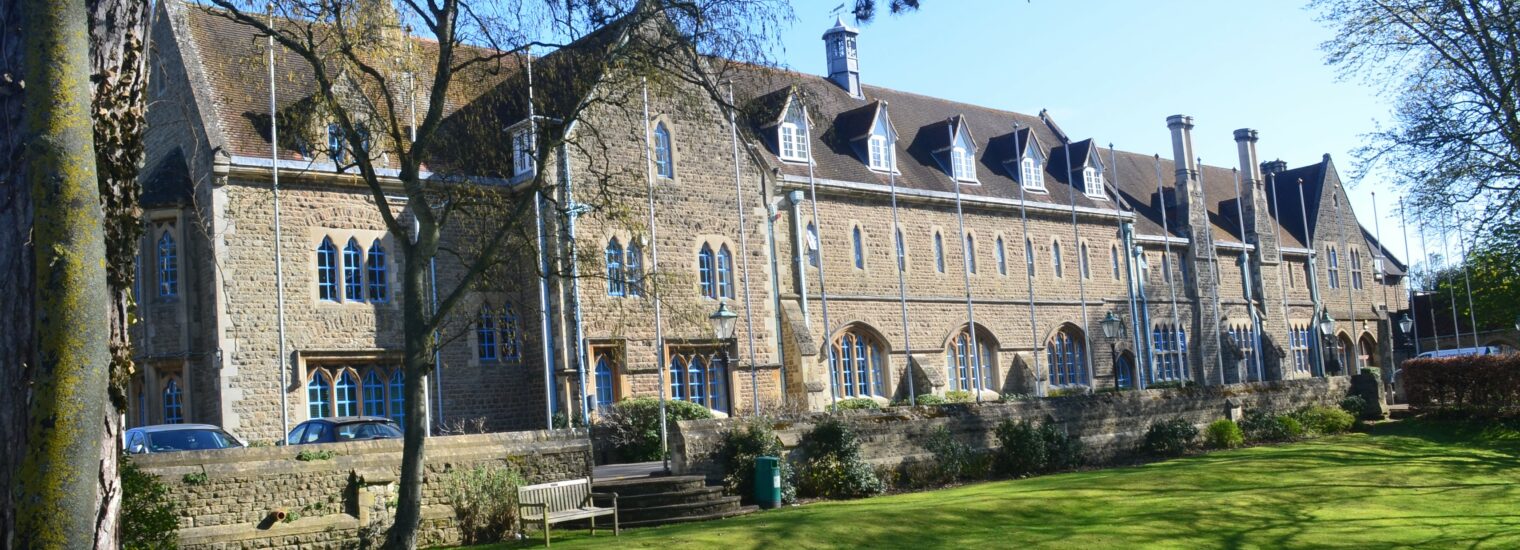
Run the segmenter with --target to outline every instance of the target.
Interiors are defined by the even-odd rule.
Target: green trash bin
[[[762,456],[756,458],[754,488],[754,498],[757,505],[763,509],[772,509],[781,505],[781,473],[779,465],[780,458],[774,457]]]

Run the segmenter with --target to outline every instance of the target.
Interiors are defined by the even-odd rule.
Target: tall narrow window
[[[406,414],[405,409],[404,376],[402,369],[398,367],[392,374],[390,379],[388,388],[390,405],[389,410],[389,418],[398,424],[404,426],[404,422]]]
[[[977,181],[974,169],[974,160],[972,152],[963,147],[958,146],[952,149],[951,154],[952,173],[954,178],[960,181],[971,182]]]
[[[692,358],[688,363],[686,375],[687,379],[687,392],[686,399],[691,402],[706,405],[707,376],[706,361],[700,356]]]
[[[1154,381],[1178,381],[1183,379],[1187,365],[1187,341],[1184,328],[1163,324],[1154,326],[1152,334],[1154,365],[1155,363]]]
[[[171,376],[165,384],[163,391],[164,423],[169,424],[178,424],[184,422],[183,407],[183,394],[177,378]]]
[[[1328,251],[1328,265],[1327,267],[1329,287],[1333,289],[1339,288],[1340,284],[1339,275],[1339,267],[1338,252],[1336,248],[1332,246]]]
[[[595,366],[596,403],[598,410],[607,410],[612,406],[615,400],[614,383],[614,375],[610,357],[605,353],[598,356]]]
[[[933,242],[936,270],[940,273],[945,273],[945,268],[944,249],[942,236],[940,233],[936,232],[933,237]]]
[[[1000,275],[1007,275],[1007,264],[1005,244],[1003,238],[1000,236],[995,239],[995,257],[997,265],[997,270]]]
[[[528,130],[518,130],[511,135],[511,141],[513,152],[514,175],[518,176],[533,172],[536,160],[533,136]]]
[[[388,267],[386,263],[386,255],[380,240],[374,239],[366,257],[368,297],[371,302],[380,303],[388,301]]]
[[[1112,278],[1117,281],[1121,279],[1120,260],[1118,251],[1116,246],[1111,246],[1111,252]]]
[[[665,124],[661,122],[656,124],[654,135],[654,152],[657,176],[669,179],[674,177],[671,134]]]
[[[624,251],[617,238],[613,238],[608,243],[605,250],[606,271],[607,279],[607,296],[617,297],[626,296],[626,280],[624,268]]]
[[[670,367],[671,379],[670,398],[676,400],[685,400],[686,398],[684,379],[686,371],[685,366],[685,360],[681,357],[672,357]]]
[[[177,246],[174,239],[169,231],[164,231],[157,243],[158,251],[157,255],[158,263],[158,296],[163,297],[172,297],[177,296],[178,279],[177,266]]]
[[[369,368],[362,381],[363,414],[369,416],[384,417],[386,413],[385,384],[377,368]]]
[[[633,297],[643,296],[643,281],[644,275],[642,261],[642,248],[634,238],[629,244],[626,253],[625,265],[626,281],[626,296]]]
[[[857,226],[852,229],[852,242],[854,257],[854,264],[857,269],[865,269],[865,254],[861,229]]]
[[[891,152],[888,148],[886,136],[874,135],[868,139],[868,160],[870,168],[874,170],[886,171],[892,169]]]
[[[1106,196],[1103,187],[1103,180],[1101,175],[1095,168],[1089,167],[1083,170],[1085,195],[1095,198],[1105,198]]]
[[[496,341],[496,319],[492,311],[488,308],[482,308],[476,323],[477,345],[477,358],[481,361],[496,361],[498,357]]]
[[[732,256],[727,245],[720,245],[717,255],[717,293],[716,298],[726,298],[733,299],[735,296],[735,288],[733,276],[733,265]]]
[[[1035,258],[1034,251],[1031,240],[1026,238],[1025,243],[1025,254],[1027,275],[1031,278],[1035,276]]]
[[[1090,279],[1091,277],[1090,271],[1089,252],[1088,247],[1086,243],[1080,243],[1079,248],[1079,264],[1081,275],[1083,279]]]
[[[906,247],[903,233],[900,228],[896,230],[896,249],[897,263],[900,271],[905,271],[906,266],[905,259],[906,253],[905,249]]]
[[[344,370],[340,375],[335,386],[335,406],[336,416],[343,417],[354,416],[358,415],[358,391],[357,382],[354,378],[351,371]]]
[[[1038,160],[1032,156],[1026,156],[1021,162],[1021,184],[1025,189],[1037,191],[1044,191],[1043,169]]]
[[[969,273],[976,274],[978,269],[975,237],[972,234],[968,233],[964,235],[963,247],[964,261],[964,267]]]
[[[713,410],[728,413],[727,395],[728,377],[719,361],[709,360],[707,364],[707,406]]]
[[[1059,242],[1053,242],[1051,247],[1052,255],[1052,263],[1053,273],[1055,277],[1059,278],[1063,277],[1063,266],[1061,250]]]
[[[503,304],[499,328],[499,344],[498,355],[502,361],[510,363],[520,363],[522,358],[520,321],[511,303],[507,302]]]
[[[324,238],[322,242],[317,249],[317,267],[319,298],[324,301],[338,301],[338,265],[337,250],[330,238]]]
[[[1162,258],[1161,267],[1163,280],[1168,283],[1171,283],[1173,278],[1172,271],[1173,255],[1169,252],[1162,252]]]
[[[316,370],[307,385],[308,414],[310,418],[322,418],[332,416],[330,396],[331,386],[328,376],[324,371]]]
[[[714,299],[718,297],[717,290],[717,284],[715,274],[715,260],[713,251],[710,245],[704,243],[699,252],[698,263],[700,292],[703,297]]]
[[[346,160],[346,147],[341,128],[337,123],[332,123],[327,126],[327,133],[328,149],[329,155],[336,164],[343,164]]]
[[[1363,289],[1362,268],[1362,264],[1359,251],[1355,249],[1350,250],[1352,289],[1359,290]]]
[[[806,240],[808,262],[814,267],[819,267],[819,256],[820,242],[816,225],[812,222],[809,222],[806,228]]]
[[[1047,344],[1047,357],[1050,370],[1050,384],[1058,386],[1071,386],[1085,383],[1086,352],[1084,338],[1078,328],[1067,325],[1056,333]]]
[[[356,240],[351,237],[343,251],[344,297],[345,301],[359,302],[363,300],[362,271],[363,254]]]

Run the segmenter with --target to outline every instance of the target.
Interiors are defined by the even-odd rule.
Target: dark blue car
[[[309,420],[298,425],[289,433],[286,443],[290,445],[381,439],[401,438],[403,434],[397,425],[392,421],[383,417],[363,416],[323,418]]]

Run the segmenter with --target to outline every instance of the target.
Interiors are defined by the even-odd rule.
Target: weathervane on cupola
[[[826,31],[822,37],[826,44],[829,79],[849,93],[852,97],[863,98],[859,76],[857,48],[857,40],[859,30],[846,24],[841,17],[836,20],[836,25]]]

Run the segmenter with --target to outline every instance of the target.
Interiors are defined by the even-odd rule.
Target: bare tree
[[[588,113],[635,110],[640,86],[694,86],[718,101],[724,72],[739,63],[763,63],[779,23],[790,16],[780,0],[531,0],[494,2],[385,0],[281,0],[273,3],[274,14],[264,14],[264,0],[212,0],[219,14],[273,37],[281,49],[302,60],[303,77],[313,82],[311,99],[273,115],[297,135],[329,122],[341,137],[338,150],[325,151],[339,169],[358,175],[404,258],[401,277],[405,411],[408,419],[425,418],[423,391],[440,342],[436,337],[475,292],[522,269],[509,260],[533,257],[533,206],[542,198],[561,216],[619,195],[611,183],[642,173],[642,168],[603,163],[592,177],[578,179],[575,205],[567,204],[555,183],[554,155],[576,154],[595,159],[605,150],[604,131]],[[426,425],[406,421],[399,501],[386,546],[413,549],[420,518]],[[427,267],[435,258],[460,265],[459,275],[438,283],[436,308],[428,300]],[[537,61],[534,84],[543,90],[530,105],[523,91],[529,48],[550,52]],[[538,131],[532,142],[509,145],[504,129],[526,121]],[[520,151],[532,156],[536,169],[525,179],[512,168]],[[407,28],[431,40],[413,41]],[[406,200],[394,199],[397,186]]]
[[[1371,134],[1369,144],[1357,151],[1360,175],[1384,168],[1408,193],[1410,206],[1425,220],[1447,216],[1455,204],[1489,211],[1485,224],[1514,225],[1520,220],[1520,71],[1520,4],[1503,0],[1317,0],[1313,5],[1336,30],[1335,37],[1323,44],[1329,63],[1339,67],[1346,76],[1363,78],[1380,85],[1395,101],[1392,124]]]

